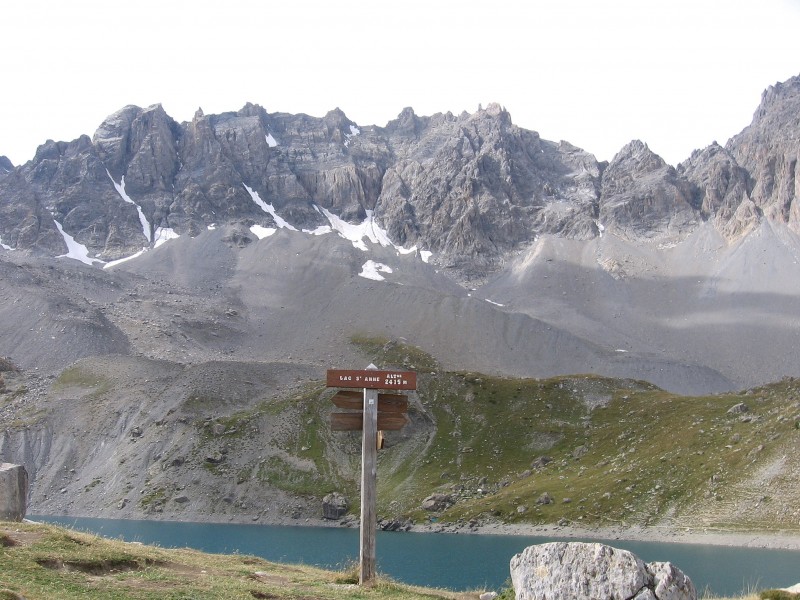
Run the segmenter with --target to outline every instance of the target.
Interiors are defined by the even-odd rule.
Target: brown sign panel
[[[401,413],[407,412],[408,406],[408,398],[406,395],[378,393],[378,412]],[[332,401],[338,408],[354,410],[363,410],[363,392],[346,390],[340,391],[332,397]]]
[[[357,412],[349,413],[341,413],[335,412],[331,414],[331,429],[334,431],[359,431],[362,429],[363,417],[362,413]],[[378,430],[387,431],[399,430],[410,422],[405,414],[378,413],[377,424]]]
[[[327,387],[356,388],[391,390],[416,390],[417,382],[417,372],[406,371],[378,370],[327,370]]]
[[[380,393],[378,395],[378,409],[379,413],[385,413],[404,414],[407,412],[409,403],[407,395]]]
[[[359,391],[346,390],[337,392],[331,399],[335,406],[339,408],[355,410],[363,410],[363,401],[364,393]]]
[[[379,413],[377,423],[378,430],[383,431],[396,431],[401,429],[410,422],[407,416],[403,414]]]

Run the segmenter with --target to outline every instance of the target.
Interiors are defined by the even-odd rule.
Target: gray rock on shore
[[[324,496],[322,505],[323,513],[323,518],[329,520],[338,520],[347,514],[349,507],[348,499],[340,493],[336,492],[333,492]]]
[[[569,598],[575,600],[623,599],[640,600],[696,600],[697,594],[691,580],[671,563],[659,562],[645,563],[628,551],[597,543],[565,542],[553,542],[529,547],[512,558],[510,563],[511,577],[517,600],[551,600],[559,598]]]

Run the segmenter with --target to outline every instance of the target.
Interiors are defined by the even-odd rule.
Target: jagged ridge
[[[0,237],[9,247],[52,256],[64,253],[64,242],[55,222],[98,257],[109,260],[126,256],[154,242],[159,228],[193,236],[213,223],[274,226],[274,218],[256,206],[245,186],[253,190],[284,219],[299,229],[327,225],[321,207],[350,222],[363,220],[370,210],[396,243],[423,247],[434,252],[441,264],[477,275],[493,269],[505,256],[543,234],[586,240],[608,232],[633,241],[679,241],[705,220],[730,240],[750,232],[762,218],[782,223],[800,232],[797,183],[800,78],[767,89],[751,125],[722,148],[716,142],[673,169],[639,140],[626,145],[608,165],[567,142],[554,143],[513,124],[509,113],[495,103],[473,114],[418,116],[409,107],[385,127],[359,126],[337,108],[321,118],[269,112],[250,103],[237,112],[206,115],[199,109],[191,122],[178,124],[158,104],[144,109],[130,105],[108,117],[93,135],[67,143],[48,141],[39,148],[33,160],[15,169],[5,160],[0,168]]]

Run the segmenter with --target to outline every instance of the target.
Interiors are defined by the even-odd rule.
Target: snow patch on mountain
[[[360,134],[360,129],[352,124],[348,127],[350,128],[350,133],[345,133],[345,139],[344,144],[347,148],[350,143],[352,137],[356,136]]]
[[[88,250],[86,246],[76,241],[72,236],[65,232],[61,224],[54,219],[54,222],[58,230],[62,236],[69,252],[65,254],[57,256],[57,258],[70,258],[81,262],[88,265],[91,265],[96,262],[103,263],[104,261],[94,258],[89,257]]]
[[[334,232],[330,226],[319,226],[312,230],[307,229],[303,229],[302,232],[307,234],[316,235],[323,235]]]
[[[143,212],[141,207],[129,197],[125,190],[124,174],[121,178],[121,182],[118,184],[113,178],[109,171],[106,170],[107,173],[118,193],[125,202],[133,205],[136,207],[144,235],[150,243],[152,241],[150,224]]]
[[[278,228],[285,228],[294,231],[298,230],[278,215],[273,205],[265,202],[261,199],[259,193],[243,183],[244,186],[250,195],[254,203],[260,207],[264,212],[270,214]]]
[[[392,268],[384,264],[371,260],[369,260],[362,265],[362,270],[358,275],[364,278],[376,281],[383,281],[386,279],[380,274],[383,273],[390,274],[393,272]]]
[[[277,232],[277,228],[270,228],[264,227],[260,225],[254,225],[250,227],[250,231],[257,236],[259,240],[263,239],[272,235]]]
[[[366,210],[366,219],[359,224],[350,224],[323,207],[315,206],[316,210],[325,216],[329,222],[331,226],[320,226],[313,230],[303,230],[303,232],[315,235],[321,235],[335,231],[342,237],[350,241],[355,248],[367,252],[368,248],[364,240],[368,240],[374,244],[378,244],[383,247],[393,248],[399,255],[418,254],[424,263],[428,263],[432,255],[430,251],[419,250],[417,246],[406,248],[392,242],[386,231],[375,222],[373,210]]]
[[[319,208],[330,223],[331,228],[341,236],[351,241],[356,248],[366,251],[368,250],[363,238],[367,238],[370,242],[386,247],[393,247],[398,248],[389,238],[385,230],[381,229],[375,222],[373,216],[373,211],[369,210],[366,211],[367,216],[363,222],[357,225],[350,224],[324,208]]]
[[[12,250],[12,247],[11,247],[7,245],[2,242],[2,238],[0,236],[0,247],[1,247],[6,250]]]
[[[171,228],[160,227],[156,229],[155,236],[154,247],[157,248],[169,240],[174,239],[181,237]]]
[[[103,267],[103,269],[109,269],[115,266],[139,257],[143,255],[148,249],[143,247],[140,251],[130,256],[108,262]]]
[[[265,136],[267,144],[270,148],[274,148],[278,146],[278,143],[271,133],[269,133]]]

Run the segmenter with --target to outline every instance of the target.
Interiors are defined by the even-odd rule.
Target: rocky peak
[[[48,140],[42,145],[38,147],[33,160],[34,163],[39,163],[47,161],[59,161],[66,158],[72,158],[82,153],[91,148],[91,140],[87,135],[83,135],[78,138],[70,142]]]
[[[14,166],[10,159],[4,155],[0,155],[0,176],[4,175],[11,172],[14,168]]]
[[[128,106],[106,118],[94,134],[92,141],[112,177],[119,183],[124,176],[127,188],[137,194],[155,188],[163,191],[171,187],[173,177],[177,169],[177,138],[180,132],[177,123],[167,115],[159,103],[144,109],[134,106]]]
[[[423,117],[418,117],[412,107],[406,107],[401,111],[396,119],[389,121],[386,127],[387,131],[392,134],[396,134],[401,136],[414,138],[418,137],[425,128],[427,124],[428,119]]]
[[[333,125],[338,127],[347,126],[350,122],[345,113],[338,107],[337,107],[330,111],[323,117],[323,121],[327,124]]]
[[[267,114],[265,109],[259,105],[248,102],[236,113],[240,116],[247,117],[257,117],[262,118]]]
[[[484,109],[480,108],[473,116],[478,118],[482,117],[487,117],[496,119],[506,125],[511,125],[511,117],[508,111],[498,103],[492,102]]]
[[[622,237],[633,240],[659,240],[680,238],[693,229],[701,217],[695,205],[697,200],[694,188],[660,157],[651,151],[646,144],[636,139],[621,149],[603,172],[599,208],[599,218],[604,227]]]
[[[748,174],[725,148],[714,142],[705,149],[695,150],[689,158],[678,166],[678,172],[695,186],[695,205],[699,205],[703,217],[712,219],[717,230],[729,240],[750,232],[758,224],[758,212],[750,200],[748,192]]]
[[[800,95],[800,76],[795,76],[784,82],[779,82],[768,87],[762,94],[760,104],[754,115],[754,120],[766,117],[770,112],[776,108],[780,111],[783,107],[781,105],[786,102],[790,102],[794,101],[796,97]]]
[[[621,149],[614,157],[609,165],[609,169],[622,170],[626,171],[632,174],[648,174],[664,168],[668,166],[661,157],[650,150],[647,144],[639,140],[632,140]]]
[[[800,191],[798,166],[800,155],[800,77],[794,77],[783,84],[779,83],[767,89],[750,125],[727,143],[726,148],[739,165],[749,173],[749,195],[754,205],[767,219],[786,224],[796,232],[800,232]]]

